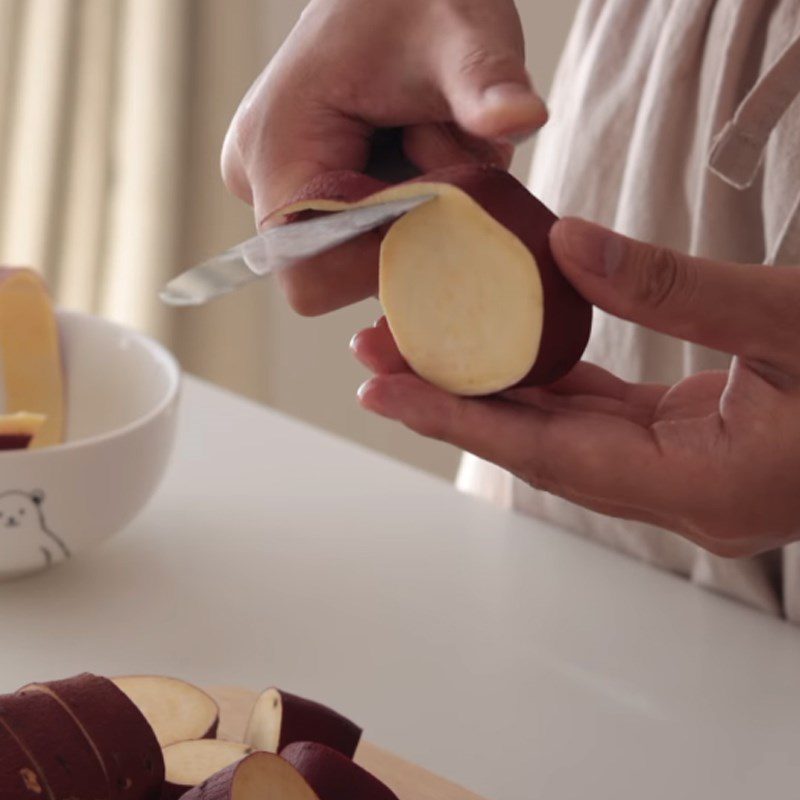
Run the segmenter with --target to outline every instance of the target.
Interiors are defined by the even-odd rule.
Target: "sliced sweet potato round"
[[[165,784],[162,793],[162,800],[178,800],[188,791],[221,770],[239,761],[254,751],[248,745],[215,739],[203,739],[175,743],[164,748],[163,753],[165,765]]]
[[[0,716],[0,797],[18,800],[52,800],[53,795],[46,782],[41,768],[34,757],[13,731]]]
[[[134,703],[108,679],[86,673],[72,678],[40,684],[30,684],[18,692],[20,697],[38,694],[44,694],[56,699],[71,716],[84,736],[90,743],[107,776],[110,788],[110,797],[114,800],[146,800],[159,794],[164,778],[164,765],[161,750],[152,728]]]
[[[45,415],[26,412],[15,412],[17,413],[0,415],[0,450],[15,450],[26,449],[43,426],[46,419]]]
[[[148,721],[155,733],[161,747],[165,747],[176,742],[194,739],[212,738],[216,736],[219,718],[219,709],[216,703],[207,693],[190,683],[179,679],[162,676],[141,675],[119,677],[112,679],[116,686],[130,698]]]
[[[384,784],[369,772],[335,750],[315,742],[295,742],[280,751],[280,756],[289,762],[304,778],[321,800],[398,800],[397,796]]]
[[[436,198],[413,210],[392,224],[383,238],[380,255],[380,299],[397,346],[412,369],[428,381],[448,391],[463,395],[489,395],[517,385],[547,384],[566,374],[577,362],[585,349],[591,326],[591,305],[583,299],[560,272],[549,247],[549,230],[558,218],[508,173],[491,167],[467,165],[448,168],[390,187],[357,173],[330,173],[313,180],[280,214],[290,222],[322,213],[428,194]]]
[[[31,692],[0,696],[0,715],[8,731],[12,732],[36,765],[35,772],[40,774],[44,784],[56,800],[67,800],[74,797],[89,800],[109,800],[111,793],[107,774],[96,752],[71,714],[53,697],[47,693]],[[0,793],[0,797],[13,796]]]
[[[320,800],[301,775],[285,760],[274,754],[263,752],[256,752],[220,771],[184,795],[182,800]]]
[[[344,716],[322,704],[271,687],[261,694],[254,705],[245,734],[245,741],[256,749],[271,752],[278,752],[291,743],[297,741],[314,741],[327,745],[352,759],[362,732],[358,726]]]

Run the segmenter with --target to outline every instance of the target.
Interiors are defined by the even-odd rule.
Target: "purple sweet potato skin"
[[[232,800],[232,788],[237,769],[242,762],[238,762],[228,766],[214,774],[205,781],[182,795],[182,800]]]
[[[219,725],[219,716],[214,721],[208,731],[200,738],[205,739],[213,739],[217,738],[218,729]]]
[[[110,796],[108,779],[94,751],[69,713],[51,696],[41,693],[0,696],[0,716],[34,760],[47,787],[55,800],[106,800]]]
[[[32,756],[25,752],[18,739],[0,718],[0,797],[9,800],[47,800],[48,796],[46,785],[38,764],[33,760]]]
[[[194,787],[176,784],[166,780],[161,789],[160,800],[179,800],[189,791]]]
[[[362,733],[362,729],[341,714],[319,703],[280,690],[282,705],[281,731],[278,748],[279,752],[292,743],[299,741],[314,741],[334,749],[351,759],[355,752]]]
[[[194,738],[201,739],[216,739],[219,725],[219,710],[217,707],[217,713],[214,719],[208,729],[200,735],[196,737],[191,737],[193,740]],[[124,678],[151,677],[154,676],[121,676],[114,678],[114,681],[120,680]]]
[[[336,171],[320,174],[311,180],[294,195],[286,207],[293,206],[316,200],[326,200],[345,203],[354,203],[388,188],[391,185],[364,174],[351,171]],[[298,210],[285,215],[285,222],[293,222],[327,213],[314,210]],[[263,222],[275,216],[280,217],[283,213],[279,210],[276,214],[269,215]]]
[[[398,800],[397,796],[384,784],[370,773],[337,751],[316,742],[295,742],[280,751],[280,756],[289,762],[304,778],[321,800]]]
[[[9,450],[22,450],[28,447],[32,439],[32,434],[24,433],[10,434],[0,434],[0,451]]]
[[[74,714],[99,751],[109,781],[112,800],[158,800],[164,780],[164,764],[162,752],[155,735],[146,719],[128,697],[108,679],[86,673],[72,678],[40,684],[32,684],[22,690],[23,694],[40,691],[42,687],[52,693]]]
[[[545,385],[553,382],[569,372],[580,359],[588,342],[592,321],[592,306],[571,285],[557,266],[549,244],[549,231],[558,218],[522,184],[507,172],[494,167],[466,164],[436,170],[408,182],[446,183],[457,187],[469,195],[489,214],[518,238],[534,256],[540,272],[544,297],[544,322],[538,356],[530,371],[517,385]],[[322,174],[310,181],[287,205],[293,212],[285,216],[287,223],[317,215],[321,212],[297,210],[296,205],[321,199],[353,203],[385,189],[388,185],[360,173],[342,171]]]

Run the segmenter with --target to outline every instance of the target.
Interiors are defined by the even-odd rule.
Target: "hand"
[[[236,196],[254,205],[259,226],[317,174],[342,169],[363,171],[368,163],[371,135],[378,127],[404,127],[404,156],[423,172],[455,163],[478,161],[508,166],[514,148],[510,140],[531,133],[546,121],[545,105],[533,90],[524,65],[524,41],[514,0],[312,0],[275,58],[251,87],[234,117],[223,146],[222,169],[226,184]],[[379,236],[366,236],[307,265],[299,265],[280,277],[291,304],[301,314],[319,314],[373,295],[377,288],[377,254]]]
[[[760,553],[800,539],[800,268],[724,263],[694,258],[634,241],[578,220],[564,220],[552,227],[551,243],[555,257],[568,278],[585,297],[612,314],[661,332],[735,355],[730,372],[703,372],[670,386],[627,383],[596,366],[582,362],[568,376],[546,388],[514,389],[495,399],[470,400],[449,395],[420,380],[406,368],[384,321],[354,337],[353,347],[358,357],[377,374],[358,391],[364,408],[400,421],[423,435],[442,439],[507,469],[531,485],[604,514],[647,522],[677,532],[720,556],[738,557]]]

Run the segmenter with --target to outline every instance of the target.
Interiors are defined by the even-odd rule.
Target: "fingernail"
[[[406,393],[398,382],[384,376],[377,376],[368,380],[360,386],[357,392],[359,400],[366,409],[390,418],[399,418],[403,410],[407,397]]]
[[[625,244],[624,238],[600,226],[580,220],[564,220],[552,228],[552,242],[558,259],[567,261],[579,268],[596,275],[607,277],[614,273],[623,259]]]
[[[530,86],[523,83],[515,82],[505,82],[490,86],[483,91],[483,101],[488,105],[501,105],[523,101],[529,101],[532,97],[536,97]]]
[[[359,387],[357,391],[357,396],[359,400],[363,400],[367,393],[370,385],[371,381],[368,380]]]
[[[546,123],[548,116],[546,105],[532,86],[521,79],[517,81],[507,81],[489,86],[482,90],[479,101],[478,112],[482,119],[479,135],[491,139],[495,139],[514,146],[523,142],[531,136]]]
[[[515,148],[523,144],[530,139],[537,133],[538,129],[532,129],[527,131],[507,135],[497,141],[502,144],[505,144],[514,148]]]

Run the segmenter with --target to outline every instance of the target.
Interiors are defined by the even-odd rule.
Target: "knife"
[[[269,229],[209,260],[189,269],[166,284],[159,296],[166,304],[174,306],[196,306],[274,272],[290,267],[294,263],[326,251],[399,218],[406,213],[434,199],[436,195],[425,194],[417,196],[329,214],[311,220],[286,224]]]

